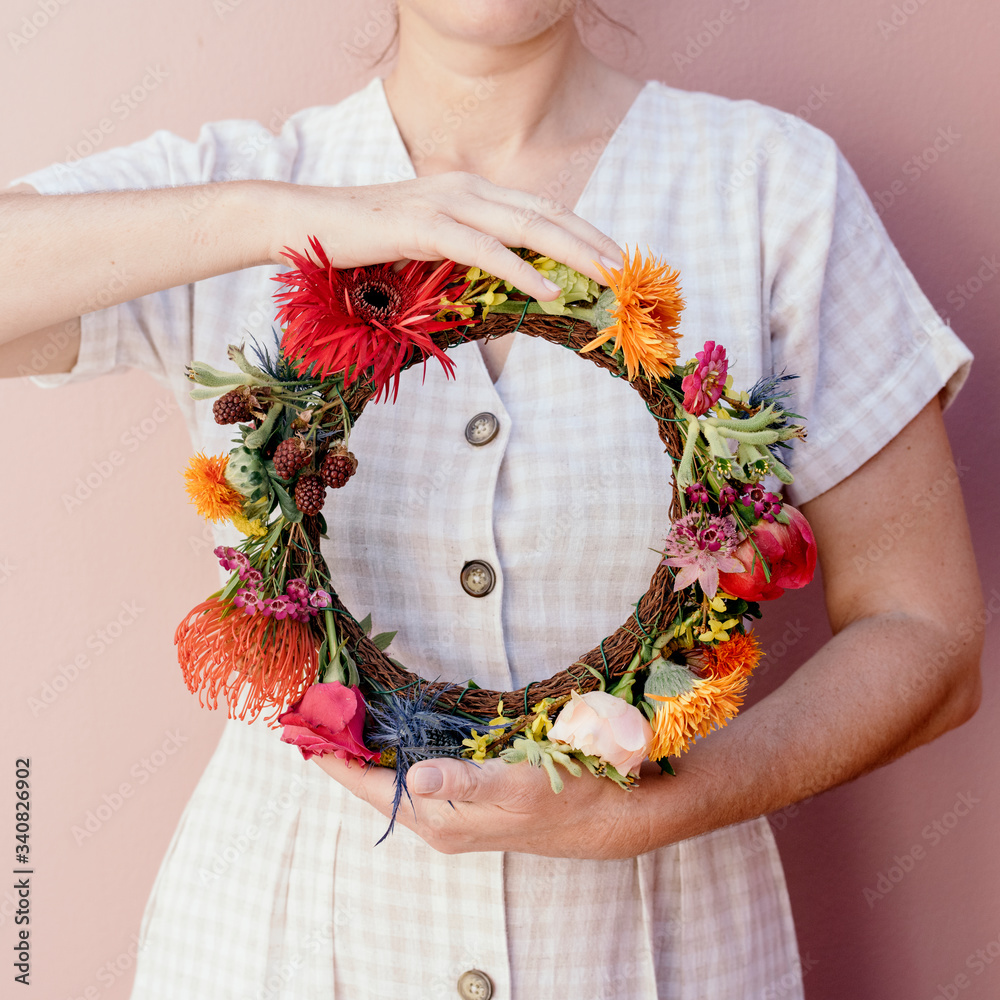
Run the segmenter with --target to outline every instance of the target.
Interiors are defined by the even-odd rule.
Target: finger
[[[599,262],[606,270],[622,267],[623,253],[609,237],[559,203],[522,192],[490,186],[495,195],[488,192],[486,197],[455,200],[450,212],[457,222],[495,236],[507,246],[524,246],[569,266],[603,284],[607,281],[594,262]]]
[[[479,764],[470,761],[452,758],[439,758],[432,761],[418,762],[411,767],[407,776],[407,785],[412,795],[422,798],[458,802],[500,802],[511,794],[509,770],[511,765],[501,761],[485,761]]]
[[[350,762],[340,759],[331,753],[312,757],[314,761],[332,778],[337,781],[356,796],[368,802],[380,811],[387,815],[391,812],[394,790],[395,771],[377,766],[367,767],[358,762]]]
[[[562,239],[576,241],[568,246],[575,246],[590,259],[605,257],[609,262],[604,267],[621,267],[623,255],[621,247],[609,236],[577,214],[568,206],[557,200],[507,187],[501,187],[484,178],[473,175],[473,190],[484,200],[498,203],[514,210],[518,225],[533,225],[537,217],[543,219],[562,232]],[[574,265],[566,257],[556,257],[545,251],[540,251],[564,264]],[[601,281],[599,274],[594,274],[594,280]],[[522,242],[510,246],[529,246]],[[532,244],[531,249],[536,250],[540,249]]]
[[[507,248],[503,241],[494,236],[443,216],[427,239],[427,245],[435,248],[433,253],[463,264],[474,266],[506,280],[530,297],[542,300],[551,300],[557,297],[560,291],[559,287],[544,277],[529,263]],[[408,251],[407,256],[426,259],[431,257],[430,251]]]

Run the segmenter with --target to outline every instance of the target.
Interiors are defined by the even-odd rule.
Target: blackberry
[[[326,488],[318,475],[304,475],[298,480],[294,492],[294,498],[297,508],[305,514],[312,515],[320,513],[325,503]]]
[[[293,437],[282,440],[278,445],[273,456],[275,470],[282,479],[289,480],[294,476],[297,471],[307,464],[311,456],[311,450],[299,437]]]
[[[239,389],[234,389],[224,394],[216,400],[213,406],[213,414],[216,422],[221,425],[248,422],[253,418],[247,403],[245,393]]]
[[[329,452],[322,463],[319,473],[326,486],[332,489],[344,487],[357,468],[357,460],[353,454],[342,450]]]

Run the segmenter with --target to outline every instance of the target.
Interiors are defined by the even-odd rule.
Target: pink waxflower
[[[695,416],[701,416],[708,412],[717,402],[723,393],[728,370],[728,360],[723,346],[716,345],[714,341],[707,341],[702,351],[695,354],[698,364],[694,372],[684,377],[681,384],[684,391],[683,407],[689,413]]]
[[[378,758],[380,754],[365,747],[363,741],[366,705],[359,689],[335,682],[313,684],[306,691],[304,696],[279,716],[277,721],[283,725],[281,740],[298,747],[304,759],[308,760],[314,755],[324,755],[329,753],[348,761],[359,761],[366,764]]]
[[[698,581],[706,597],[714,598],[718,588],[720,571],[732,573],[742,572],[745,566],[733,556],[738,542],[735,523],[730,516],[717,516],[694,512],[686,515],[675,522],[666,541],[663,564],[681,570],[676,575],[673,590],[678,591]]]
[[[816,544],[810,525],[802,513],[790,505],[783,505],[779,511],[790,518],[789,524],[762,521],[753,528],[751,535],[740,543],[734,554],[741,567],[741,571],[733,572],[727,569],[720,576],[719,583],[727,593],[749,601],[769,600],[781,596],[785,589],[798,589],[808,584],[814,575],[817,556]],[[761,557],[766,561],[769,572],[766,576]]]
[[[646,758],[653,735],[650,725],[639,710],[622,699],[603,691],[592,691],[582,695],[573,690],[570,702],[563,707],[548,734],[550,741],[565,743],[612,766],[622,775],[638,773],[641,764]]]

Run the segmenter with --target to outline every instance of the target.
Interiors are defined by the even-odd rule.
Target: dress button
[[[474,416],[466,425],[465,434],[467,441],[474,446],[481,446],[487,444],[495,438],[499,430],[499,421],[493,413],[483,412]]]
[[[492,982],[486,974],[478,970],[470,970],[462,974],[458,981],[458,994],[465,1000],[490,1000],[493,994]]]
[[[466,593],[474,597],[483,597],[491,592],[495,584],[495,574],[489,563],[476,559],[465,564],[460,575],[460,582]]]

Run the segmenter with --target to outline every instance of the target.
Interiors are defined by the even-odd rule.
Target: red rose
[[[747,568],[741,573],[719,572],[719,588],[727,593],[749,601],[769,600],[781,596],[785,589],[798,589],[809,583],[814,575],[817,553],[814,536],[807,520],[801,512],[789,505],[782,505],[781,512],[789,517],[790,523],[760,521],[752,530],[751,535],[740,543],[732,555]],[[770,575],[767,580],[761,560],[761,556],[766,560]]]
[[[307,761],[313,756],[331,753],[342,759],[367,763],[378,758],[379,753],[368,750],[363,743],[363,730],[365,719],[365,703],[358,687],[348,687],[338,682],[312,684],[304,696],[278,717],[278,722],[284,726],[281,737],[282,741],[297,746]]]

